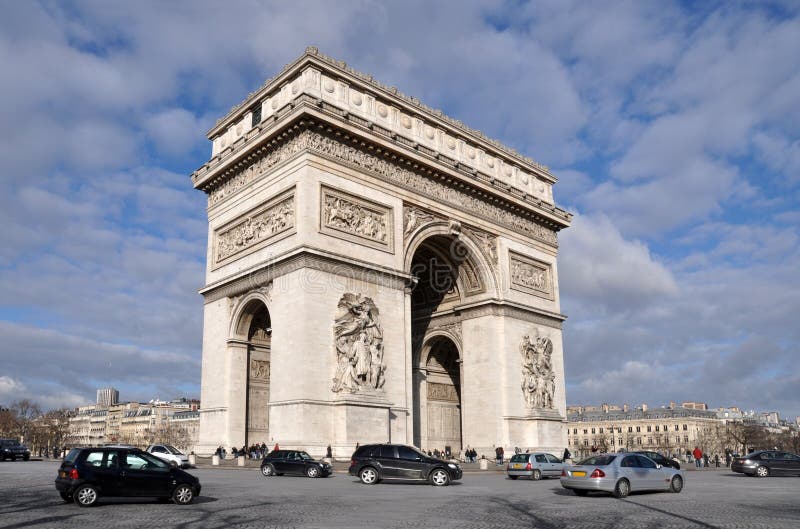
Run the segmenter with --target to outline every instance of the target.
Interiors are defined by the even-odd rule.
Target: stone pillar
[[[226,445],[241,446],[245,443],[247,384],[247,368],[248,346],[246,342],[235,340],[228,340],[228,349],[229,390],[228,401],[228,437]]]

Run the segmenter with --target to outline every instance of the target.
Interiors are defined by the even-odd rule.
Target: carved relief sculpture
[[[404,237],[408,237],[418,227],[433,221],[437,218],[434,215],[422,209],[412,205],[404,205]]]
[[[264,380],[269,381],[269,374],[270,370],[268,361],[258,360],[251,360],[250,369],[250,377],[254,379]]]
[[[553,295],[551,286],[550,267],[546,264],[511,252],[509,261],[510,263],[510,278],[512,287],[521,290],[551,299]]]
[[[553,370],[552,361],[553,344],[549,338],[537,337],[532,340],[529,335],[524,335],[520,350],[522,361],[522,382],[521,387],[526,404],[529,409],[539,408],[554,409],[555,377]]]
[[[333,379],[332,391],[338,393],[345,390],[351,393],[367,390],[379,390],[383,388],[386,366],[382,359],[384,355],[382,330],[379,321],[379,312],[372,299],[359,294],[345,293],[338,304],[338,312],[334,326],[334,334],[337,359],[336,373]]]
[[[331,234],[331,230],[343,234],[356,237],[357,242],[384,249],[391,249],[391,209],[383,206],[362,200],[344,193],[323,187],[322,192],[322,231]]]
[[[242,251],[274,237],[293,228],[295,224],[294,197],[290,196],[262,210],[248,213],[244,221],[239,222],[232,227],[224,228],[217,233],[216,240],[216,254],[215,263],[219,263]]]

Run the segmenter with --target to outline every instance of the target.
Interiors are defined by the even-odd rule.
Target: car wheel
[[[587,490],[579,489],[573,489],[573,493],[577,496],[586,496],[588,495],[588,491]]]
[[[630,486],[629,482],[625,479],[620,479],[616,484],[613,492],[613,496],[617,498],[624,498],[628,496],[630,492]]]
[[[509,475],[508,477],[512,480],[517,480],[518,478],[518,476],[514,475]]]
[[[65,492],[59,492],[60,497],[61,497],[64,502],[71,503],[73,500],[72,496],[69,494]]]
[[[318,468],[315,466],[311,466],[307,468],[306,473],[307,477],[311,478],[315,478],[319,477],[320,472]]]
[[[276,475],[275,470],[273,465],[268,463],[269,464],[262,465],[261,470],[262,475],[266,477],[271,477]]]
[[[74,500],[80,507],[90,507],[96,505],[98,498],[97,490],[92,485],[83,485],[76,490],[73,495]]]
[[[434,486],[445,486],[449,485],[450,481],[450,477],[447,471],[441,468],[437,468],[431,473],[430,480]]]
[[[179,505],[186,505],[192,502],[194,495],[192,488],[189,485],[183,484],[177,486],[173,493],[172,497],[174,502]]]
[[[360,471],[359,476],[362,483],[367,485],[371,485],[377,483],[378,479],[378,473],[374,468],[370,467],[365,467]]]
[[[680,477],[682,476],[674,475],[670,483],[670,488],[671,492],[676,493],[681,493],[683,486],[683,479]]]
[[[174,460],[170,460],[169,463],[170,467],[172,468],[176,468],[178,467],[178,463]]]
[[[542,476],[540,470],[537,469],[533,471],[532,476],[531,476],[534,481],[536,481],[540,480]]]
[[[761,478],[770,476],[769,475],[769,470],[767,467],[763,466],[759,466],[756,470],[756,476]]]

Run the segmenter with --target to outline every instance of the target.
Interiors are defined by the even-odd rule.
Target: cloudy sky
[[[501,1],[173,2],[49,2],[1,0],[0,47],[0,405],[28,396],[51,408],[92,402],[96,387],[116,385],[125,401],[199,394],[202,301],[196,290],[203,284],[206,232],[204,195],[192,189],[188,175],[211,155],[205,130],[311,44],[548,165],[560,179],[555,189],[557,203],[575,213],[574,225],[561,234],[560,276],[565,328],[565,350],[568,403],[706,401],[709,405],[780,411],[785,416],[800,415],[800,207],[800,5],[796,2],[505,2]]]

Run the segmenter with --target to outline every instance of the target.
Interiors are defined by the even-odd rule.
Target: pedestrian
[[[709,466],[709,457],[707,453],[704,453],[703,456],[703,466],[704,468],[708,468]]]
[[[326,449],[326,458],[331,459],[332,459],[332,449],[331,445],[328,445]]]
[[[725,461],[726,467],[730,467],[731,461],[731,455],[730,451],[726,450],[725,457]]]
[[[562,461],[566,463],[571,457],[571,454],[567,447],[566,449],[565,447],[562,458]]]
[[[495,451],[496,453],[496,465],[501,465],[503,464],[504,456],[504,450],[502,446],[498,446]]]
[[[276,442],[273,448],[273,451],[277,451],[280,450],[278,442]]]
[[[701,460],[703,456],[703,453],[698,446],[695,446],[694,450],[693,450],[692,454],[695,460],[696,468],[701,468]]]
[[[714,463],[716,468],[719,468],[720,466],[720,459],[719,454],[715,454],[714,459]]]

